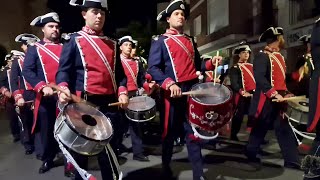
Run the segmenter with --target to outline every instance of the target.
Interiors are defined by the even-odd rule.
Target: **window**
[[[318,16],[320,13],[320,5],[319,0],[312,0],[302,1],[294,0],[290,0],[289,3],[289,8],[290,24],[294,24],[300,21]]]
[[[208,33],[210,34],[219,30],[224,27],[228,26],[229,24],[229,0],[208,0],[207,3],[208,29]]]
[[[193,26],[194,36],[200,35],[201,33],[201,15],[200,15],[194,19],[193,22]]]

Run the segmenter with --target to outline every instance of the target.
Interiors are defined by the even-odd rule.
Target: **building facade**
[[[293,70],[296,60],[304,51],[303,46],[297,42],[300,35],[310,33],[314,21],[318,18],[319,12],[319,4],[317,0],[310,0],[306,1],[296,0],[213,0],[190,0],[191,13],[185,32],[189,33],[197,38],[198,48],[201,54],[205,54],[214,55],[218,49],[224,57],[232,57],[232,50],[241,42],[245,41],[249,43],[253,51],[253,55],[260,50],[265,44],[259,43],[258,39],[261,33],[271,26],[280,26],[284,28],[287,47],[283,52],[287,59],[287,67],[289,72]]]

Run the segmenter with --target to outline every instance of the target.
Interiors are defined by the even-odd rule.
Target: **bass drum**
[[[192,87],[191,91],[197,91],[202,92],[196,95],[191,95],[189,99],[189,121],[192,127],[195,136],[204,139],[215,139],[218,135],[217,130],[225,125],[230,121],[233,115],[233,107],[232,98],[233,94],[231,90],[226,86],[222,84],[208,82],[206,83],[197,84]]]
[[[59,138],[63,145],[76,152],[83,155],[95,155],[100,153],[105,147],[109,142],[113,134],[113,130],[111,122],[109,118],[95,108],[83,102],[79,103],[75,103],[69,104],[64,107],[59,114],[55,123],[55,127],[54,131],[55,135]]]

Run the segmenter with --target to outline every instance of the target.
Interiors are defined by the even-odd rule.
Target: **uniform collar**
[[[178,30],[174,29],[167,29],[166,31],[166,35],[167,34],[175,35],[182,34],[184,33],[180,33]]]
[[[94,35],[103,36],[103,32],[102,31],[100,32],[96,32],[98,31],[94,30],[87,26],[85,26],[82,28],[82,32],[83,31],[90,35]]]
[[[42,42],[43,41],[45,43],[54,44],[58,44],[59,43],[58,39],[56,42],[53,42],[46,38],[43,38]]]
[[[275,52],[279,52],[279,48],[272,48],[268,46],[267,45],[264,49],[264,50],[272,53]]]
[[[120,54],[121,59],[124,60],[130,61],[134,60],[136,60],[131,57],[126,56],[122,54]]]

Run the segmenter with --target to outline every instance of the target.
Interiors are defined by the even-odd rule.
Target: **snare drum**
[[[303,99],[288,101],[288,105],[287,110],[285,113],[289,120],[293,121],[299,124],[307,124],[308,120],[309,104],[309,100],[310,99],[307,98]]]
[[[137,122],[143,122],[151,120],[155,117],[156,113],[156,105],[155,100],[147,96],[138,96],[130,98],[128,106],[125,113],[127,118],[130,120]]]
[[[229,88],[222,84],[209,82],[205,83],[197,84],[192,87],[191,91],[204,90],[207,94],[199,95],[192,95],[189,99],[189,121],[191,125],[194,132],[194,135],[203,139],[213,139],[218,136],[217,130],[222,127],[231,120],[233,113],[232,92]]]
[[[75,103],[66,105],[59,114],[55,123],[54,133],[65,146],[80,154],[85,155],[95,155],[100,153],[105,147],[109,142],[113,134],[113,130],[111,122],[109,118],[95,108],[83,102],[79,103]]]

